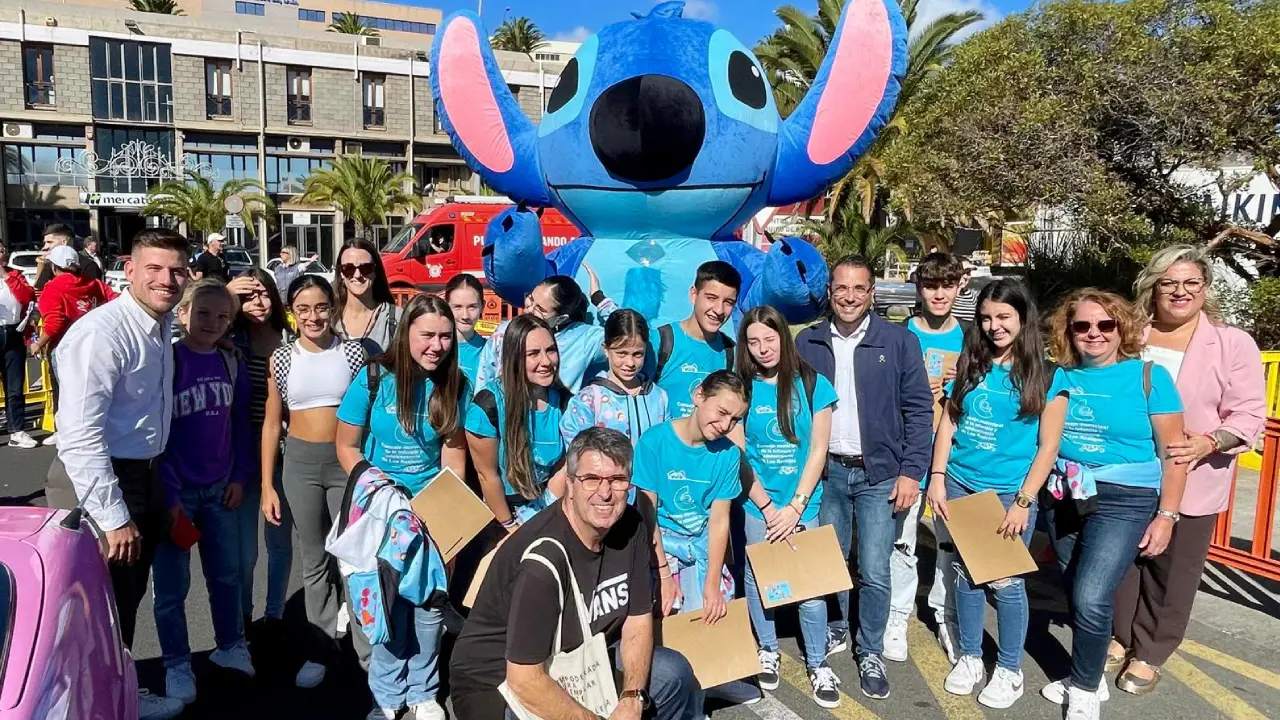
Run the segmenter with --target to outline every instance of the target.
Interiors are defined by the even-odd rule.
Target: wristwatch
[[[619,696],[619,701],[634,697],[641,702],[642,711],[651,708],[651,699],[649,693],[644,689],[624,690]]]
[[[1021,491],[1018,491],[1015,495],[1014,500],[1014,504],[1019,507],[1025,509],[1030,508],[1034,500],[1032,496]]]
[[[1177,523],[1181,517],[1179,512],[1160,509],[1161,510],[1157,510],[1157,516],[1162,516],[1170,519],[1172,522]]]

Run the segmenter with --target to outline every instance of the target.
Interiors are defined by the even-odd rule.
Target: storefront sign
[[[89,193],[80,193],[80,202],[90,207],[142,207],[146,205],[149,197],[146,193],[109,193],[91,192]]]

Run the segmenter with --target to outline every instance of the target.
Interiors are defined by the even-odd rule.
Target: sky
[[[478,1],[483,3],[483,19],[488,30],[496,28],[505,17],[529,16],[550,39],[579,41],[608,23],[629,19],[631,11],[646,12],[659,0],[389,0],[404,4],[440,8],[446,15],[458,9],[476,10]],[[730,30],[747,45],[753,45],[780,25],[772,10],[787,2],[810,12],[816,11],[816,0],[686,0],[685,17],[706,19]],[[925,21],[949,12],[976,9],[984,13],[984,22],[971,27],[974,32],[996,22],[1006,14],[1020,12],[1029,6],[1033,0],[920,0],[920,20]]]

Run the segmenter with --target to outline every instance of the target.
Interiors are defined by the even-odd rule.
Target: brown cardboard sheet
[[[834,528],[830,526],[821,526],[791,536],[788,540],[778,543],[765,542],[750,545],[745,549],[761,595],[763,606],[769,609],[851,589],[853,585],[845,556],[841,553]]]
[[[494,519],[492,512],[456,474],[447,468],[442,471],[411,500],[411,509],[422,520],[446,563],[450,562],[460,551]]]

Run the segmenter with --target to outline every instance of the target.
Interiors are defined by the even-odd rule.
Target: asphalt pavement
[[[817,707],[809,697],[809,684],[796,640],[798,628],[784,611],[779,621],[784,654],[781,687],[750,707],[711,708],[715,720],[793,720],[800,718],[951,720],[1002,718],[1061,720],[1063,710],[1038,697],[1039,687],[1068,673],[1070,640],[1065,603],[1055,570],[1043,570],[1030,578],[1031,620],[1024,665],[1027,694],[1008,711],[994,711],[978,705],[975,697],[950,696],[941,686],[950,667],[927,627],[914,619],[910,626],[911,658],[906,663],[888,663],[892,695],[883,701],[864,698],[858,690],[856,665],[847,653],[829,660],[842,682],[843,706],[831,712]],[[1211,566],[1206,574],[1186,641],[1164,669],[1164,679],[1154,694],[1141,699],[1112,689],[1112,699],[1103,704],[1103,717],[1139,717],[1174,720],[1261,720],[1280,717],[1280,586],[1259,582],[1233,569]],[[273,631],[255,624],[250,644],[258,674],[252,681],[220,670],[206,661],[215,644],[197,556],[192,557],[192,589],[186,607],[199,691],[199,698],[181,717],[187,719],[327,718],[360,720],[371,708],[367,684],[347,640],[346,662],[317,689],[295,689],[292,679],[302,660],[297,632],[305,621],[296,544],[284,628]],[[26,451],[0,447],[0,505],[43,504],[43,479],[55,452],[49,447]],[[141,607],[134,651],[142,684],[162,694],[163,671],[150,600]],[[922,535],[920,606],[932,579],[933,552],[928,531]],[[265,597],[266,550],[260,550],[255,585],[255,608],[260,615]],[[994,660],[994,612],[989,610],[984,655]]]

